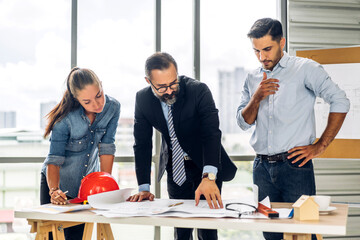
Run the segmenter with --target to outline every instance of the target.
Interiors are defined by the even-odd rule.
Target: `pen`
[[[56,199],[60,197],[62,195],[59,195],[54,198],[55,199]],[[68,193],[68,191],[65,191],[64,194]]]
[[[172,204],[167,207],[170,207],[177,206],[183,204],[185,202],[177,202],[179,203]]]

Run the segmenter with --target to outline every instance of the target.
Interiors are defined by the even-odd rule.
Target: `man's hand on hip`
[[[135,202],[140,202],[144,200],[148,200],[153,201],[154,199],[154,195],[151,193],[147,191],[144,191],[140,192],[136,194],[129,197],[126,201]]]
[[[326,147],[317,143],[315,143],[315,144],[303,146],[295,147],[289,150],[288,153],[292,153],[286,158],[290,159],[295,157],[297,158],[291,162],[294,163],[295,163],[302,159],[304,159],[299,166],[300,167],[304,166],[307,162],[314,158],[318,157],[320,155],[325,151]]]
[[[223,208],[223,204],[221,199],[221,195],[217,185],[215,181],[214,180],[210,180],[207,178],[203,178],[200,184],[195,192],[195,198],[196,206],[198,206],[201,194],[202,196],[203,194],[206,200],[207,200],[208,204],[211,209],[216,208],[214,209]]]

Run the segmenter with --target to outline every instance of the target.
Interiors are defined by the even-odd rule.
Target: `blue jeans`
[[[287,159],[288,154],[284,153],[280,161],[268,161],[257,156],[254,161],[253,168],[253,181],[259,188],[259,201],[263,200],[266,196],[269,196],[271,202],[287,202],[294,203],[302,195],[315,195],[316,193],[315,180],[312,160],[308,161],[303,167],[297,167],[303,161],[301,160],[293,164],[291,162],[297,158]],[[278,240],[283,238],[283,233],[276,233],[264,232],[264,237],[268,240]],[[316,239],[314,234],[311,239]]]

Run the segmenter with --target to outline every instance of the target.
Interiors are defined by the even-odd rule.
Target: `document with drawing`
[[[258,204],[258,189],[256,185],[253,186],[253,195],[240,197],[239,199],[223,200],[223,204],[228,207],[220,209],[210,209],[206,201],[202,199],[197,207],[194,200],[157,199],[153,201],[133,202],[119,201],[119,197],[117,196],[121,190],[106,193],[106,198],[102,193],[94,195],[88,197],[90,206],[97,209],[92,211],[100,215],[111,218],[120,217],[147,216],[155,216],[190,217],[210,217],[219,218],[223,217],[244,218],[267,218],[266,216],[256,211]],[[291,209],[287,209],[285,210],[279,210],[280,218],[288,218]],[[270,202],[268,198],[261,202],[270,208]]]

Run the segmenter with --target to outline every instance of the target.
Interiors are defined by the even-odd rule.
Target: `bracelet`
[[[51,188],[49,192],[49,195],[52,196],[53,192],[59,190],[59,187],[54,187],[56,188]]]

